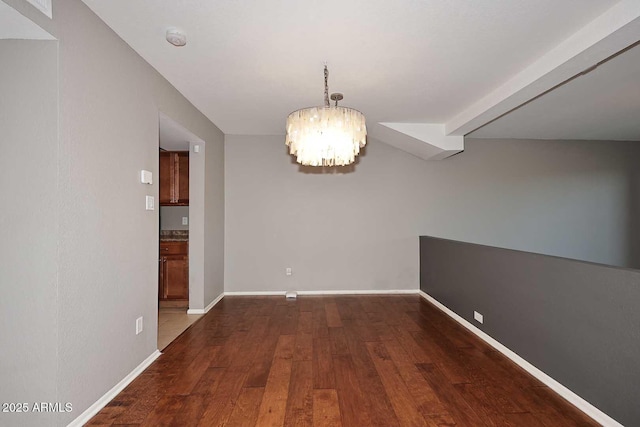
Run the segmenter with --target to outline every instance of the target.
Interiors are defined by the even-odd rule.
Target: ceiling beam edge
[[[495,90],[455,116],[445,124],[445,135],[456,135],[463,136],[479,128],[540,95],[595,66],[606,59],[640,40],[640,3],[636,0],[623,0],[598,17]]]

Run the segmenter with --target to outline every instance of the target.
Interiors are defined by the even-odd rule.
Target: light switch
[[[143,317],[140,317],[136,319],[136,335],[140,334],[143,330]]]
[[[198,145],[194,145],[194,151],[195,153],[199,153],[200,151],[200,146]]]
[[[154,197],[152,196],[148,196],[147,194],[146,199],[146,210],[154,210],[155,206],[154,205]]]
[[[143,170],[141,170],[141,183],[146,184],[152,184],[153,182],[153,176],[151,171]]]

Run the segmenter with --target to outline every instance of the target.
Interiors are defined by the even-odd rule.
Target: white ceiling
[[[481,2],[470,0],[350,0],[260,2],[255,0],[138,0],[82,0],[226,134],[283,134],[286,115],[297,108],[322,104],[324,62],[328,62],[330,92],[345,92],[344,104],[365,112],[370,136],[425,159],[443,159],[464,149],[463,135],[492,138],[640,140],[639,48],[634,48],[603,64],[603,60],[640,40],[640,0],[496,0]],[[187,47],[175,48],[163,39],[166,29],[176,27],[187,32]],[[573,78],[599,62],[600,66],[586,75]]]
[[[283,134],[285,117],[294,109],[322,103],[323,89],[322,67],[325,60],[330,68],[329,91],[345,93],[343,104],[364,111],[368,124],[383,122],[448,123],[525,71],[555,48],[617,4],[617,0],[394,0],[308,0],[253,1],[247,0],[137,0],[83,0],[118,34],[227,134]],[[188,45],[178,49],[165,42],[164,33],[168,27],[178,27],[187,33]],[[629,10],[637,0],[623,0]]]

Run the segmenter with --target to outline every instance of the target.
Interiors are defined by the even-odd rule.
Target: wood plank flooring
[[[281,297],[226,297],[166,348],[165,353],[86,425],[173,426],[459,426],[503,426],[526,427],[598,426],[595,422],[417,295],[402,296],[346,296],[324,297],[303,296],[291,301]]]

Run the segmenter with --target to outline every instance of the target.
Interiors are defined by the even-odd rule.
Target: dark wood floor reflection
[[[390,426],[594,426],[598,425],[510,361],[478,339],[419,296],[363,296],[301,297],[291,302],[282,297],[226,297],[167,348],[162,356],[91,420],[88,425],[207,426]]]

